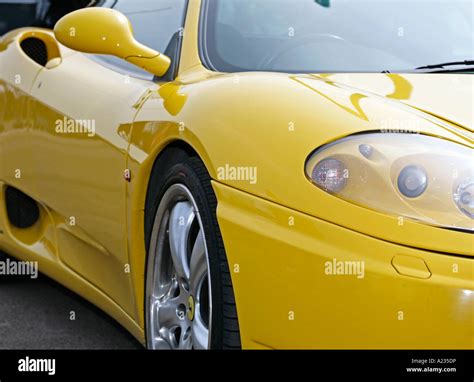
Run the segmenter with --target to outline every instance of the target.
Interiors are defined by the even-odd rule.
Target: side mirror
[[[171,62],[170,58],[136,41],[133,36],[133,30],[130,22],[126,16],[116,10],[104,8],[85,8],[73,12],[66,15],[58,21],[54,28],[55,37],[60,43],[71,49],[85,53],[110,55],[118,57],[147,71],[159,77],[163,76],[169,69]]]

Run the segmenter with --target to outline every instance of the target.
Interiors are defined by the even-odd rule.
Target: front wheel
[[[240,335],[234,297],[228,264],[216,216],[216,199],[212,189],[209,176],[200,159],[177,156],[176,160],[157,166],[156,170],[160,176],[152,177],[151,181],[158,178],[158,186],[150,188],[154,203],[147,207],[155,211],[151,229],[147,265],[145,308],[147,345],[151,349],[183,349],[240,348]]]

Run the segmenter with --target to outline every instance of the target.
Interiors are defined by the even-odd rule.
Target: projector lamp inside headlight
[[[472,219],[474,219],[474,179],[470,179],[458,185],[454,194],[454,200],[456,204],[460,210],[462,212]]]
[[[401,172],[398,178],[398,188],[401,193],[405,196],[410,198],[414,198],[419,196],[423,194],[426,189],[428,180],[427,175],[424,169],[418,166],[411,165],[404,168]]]

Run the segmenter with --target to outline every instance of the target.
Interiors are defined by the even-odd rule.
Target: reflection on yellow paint
[[[400,100],[405,100],[410,99],[413,89],[412,85],[407,79],[402,76],[398,74],[387,74],[387,77],[393,82],[394,86],[394,92],[385,97]]]
[[[165,108],[171,115],[175,116],[180,113],[185,104],[187,100],[188,96],[179,92],[181,87],[182,86],[175,83],[166,83],[160,87],[158,92],[163,99]]]
[[[369,97],[360,93],[352,93],[349,98],[349,101],[353,108],[346,106],[313,87],[310,86],[299,78],[294,76],[292,79],[309,88],[317,93],[324,98],[328,100],[334,104],[358,118],[368,121],[369,120],[366,114],[363,110],[360,104],[362,99]],[[338,84],[329,80],[325,80],[326,84],[341,88]],[[321,75],[321,77],[328,77],[331,75],[327,74],[328,75]]]
[[[401,75],[397,74],[387,74],[387,78],[394,84],[394,92],[385,96],[388,98],[402,100],[409,100],[413,91],[413,85],[405,78]],[[311,87],[311,89],[346,111],[357,117],[368,121],[367,116],[362,109],[360,102],[363,99],[368,97],[359,93],[352,93],[349,98],[350,102],[353,107],[353,109],[342,104],[329,97],[325,94]],[[328,79],[336,74],[325,73],[313,77],[322,78],[328,84],[341,88],[338,84]],[[308,85],[294,77],[294,79],[306,86]]]

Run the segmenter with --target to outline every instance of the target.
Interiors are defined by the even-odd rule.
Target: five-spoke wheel
[[[149,313],[151,325],[151,348],[156,349],[207,349],[209,346],[212,311],[211,285],[209,275],[208,254],[200,216],[196,203],[191,193],[184,185],[176,184],[169,188],[164,195],[158,208],[155,221],[150,252],[154,254],[154,261],[151,279],[148,286],[149,306]]]

